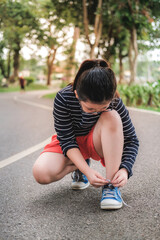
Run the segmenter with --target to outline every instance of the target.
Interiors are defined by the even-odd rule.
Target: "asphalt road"
[[[123,200],[132,207],[124,206],[121,210],[111,211],[100,210],[101,189],[97,189],[90,187],[83,191],[72,191],[70,185],[72,176],[68,175],[63,179],[56,183],[48,185],[40,185],[36,183],[32,175],[32,166],[42,150],[33,150],[32,154],[22,156],[16,161],[5,166],[0,165],[0,240],[106,240],[160,240],[160,126],[160,115],[153,114],[130,110],[130,114],[140,141],[140,148],[138,157],[134,166],[134,174],[125,187],[121,189]],[[0,93],[0,164],[8,158],[26,150],[50,137],[54,132],[52,112],[53,100],[43,99],[39,97],[45,92],[34,92],[30,93]],[[99,163],[92,161],[92,166],[104,175],[104,170]]]

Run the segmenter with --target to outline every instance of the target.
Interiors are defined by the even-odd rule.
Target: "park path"
[[[70,174],[60,181],[46,186],[37,184],[34,180],[32,174],[32,166],[42,150],[41,147],[31,153],[20,158],[16,161],[0,168],[0,240],[82,240],[106,240],[110,239],[115,240],[160,240],[160,183],[159,179],[160,169],[160,115],[136,111],[130,109],[130,114],[140,141],[140,146],[139,153],[134,168],[134,174],[129,181],[127,185],[122,190],[122,195],[124,199],[131,207],[124,207],[117,211],[102,211],[99,207],[99,203],[101,196],[101,189],[97,189],[90,187],[83,191],[72,191],[70,187],[71,178]],[[18,93],[12,93],[0,94],[0,110],[1,108],[0,121],[1,126],[0,135],[0,156],[1,162],[42,142],[48,138],[54,133],[52,112],[53,100],[43,99],[39,97],[45,92],[28,92],[24,94]],[[92,161],[92,166],[104,175],[104,170],[99,163]]]

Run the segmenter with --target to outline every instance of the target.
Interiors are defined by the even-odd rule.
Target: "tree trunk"
[[[123,57],[122,52],[120,47],[119,52],[119,84],[121,84],[123,80],[124,76],[123,67],[123,60],[122,62]]]
[[[4,75],[2,76],[6,78],[5,66],[4,65],[4,60],[0,60],[0,66],[1,74]]]
[[[51,49],[47,58],[47,66],[48,70],[47,75],[47,85],[51,85],[51,79],[53,66],[53,62],[55,59],[57,48],[54,47],[54,45]]]
[[[7,64],[7,78],[8,80],[10,75],[11,69],[11,48],[8,53]]]
[[[152,106],[153,93],[152,95],[150,92],[149,97],[147,104],[148,106]]]
[[[136,73],[137,63],[138,49],[137,38],[137,34],[136,29],[134,26],[130,32],[130,37],[129,54],[128,53],[129,58],[130,74],[131,74],[130,76],[130,80],[129,84],[131,84],[135,82]]]
[[[90,54],[90,58],[93,59],[95,58],[95,46],[93,45],[92,44]]]
[[[74,30],[73,41],[71,47],[71,53],[69,57],[69,67],[67,80],[68,82],[72,82],[73,81],[73,77],[75,74],[75,68],[76,70],[75,63],[75,55],[77,42],[79,38],[80,32],[80,31],[79,27],[75,27]]]
[[[18,79],[19,65],[20,51],[21,47],[20,49],[20,42],[18,41],[17,40],[16,45],[17,45],[15,49],[14,48],[13,63],[13,69],[14,67],[13,71],[13,75],[11,76],[10,76],[9,80],[10,82],[14,82]]]
[[[19,55],[20,47],[18,50],[17,48],[14,52],[14,64],[13,62],[14,71],[13,76],[14,74],[14,78],[18,78],[19,64],[19,59],[20,53]]]
[[[51,78],[52,72],[52,68],[49,63],[47,66],[48,67],[47,78],[47,85],[51,85]]]
[[[87,7],[86,0],[83,0],[83,16],[84,26],[86,38],[90,47],[91,51],[90,52],[90,57],[91,59],[95,58],[95,48],[98,47],[99,42],[101,37],[102,31],[102,0],[98,0],[97,10],[98,14],[97,12],[95,19],[94,30],[95,40],[93,44],[91,42],[89,36],[89,24],[88,20]]]

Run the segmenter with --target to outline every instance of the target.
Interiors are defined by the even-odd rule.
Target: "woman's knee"
[[[118,113],[114,110],[113,110],[109,112],[104,112],[101,114],[100,121],[102,127],[106,127],[113,131],[115,131],[121,129],[122,131],[122,122],[120,117]]]
[[[58,173],[58,167],[57,169],[58,164],[55,164],[55,157],[54,153],[43,153],[43,154],[39,156],[39,157],[36,161],[33,167],[33,175],[36,181],[41,184],[48,184],[56,180],[57,179],[56,176]]]
[[[65,158],[62,154],[54,153],[43,153],[37,160],[34,165],[33,168],[33,175],[36,181],[41,184],[49,184],[49,183],[57,181],[61,179],[67,174],[72,171],[72,169],[76,166],[72,165],[69,164],[71,164],[69,159]]]
[[[34,164],[33,169],[33,175],[36,181],[41,184],[48,184],[52,182],[52,180],[49,172],[45,165],[41,164],[38,161]]]

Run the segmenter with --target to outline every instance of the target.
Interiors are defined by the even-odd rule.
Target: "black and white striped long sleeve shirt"
[[[94,115],[92,114],[86,113],[82,110],[81,106],[72,89],[72,85],[68,85],[68,86],[59,91],[56,96],[54,102],[54,108],[53,112],[54,118],[54,124],[57,135],[57,139],[60,141],[60,145],[62,149],[64,155],[66,156],[68,150],[72,148],[79,148],[75,137],[80,136],[87,135],[98,120],[101,114]],[[125,107],[121,99],[117,98],[111,102],[110,107],[117,111],[121,118],[123,126],[124,140],[124,145],[121,166],[120,164],[120,168],[126,168],[128,172],[130,178],[132,175],[132,168],[136,158],[138,152],[139,142],[136,135],[135,130],[130,118],[128,111]]]

